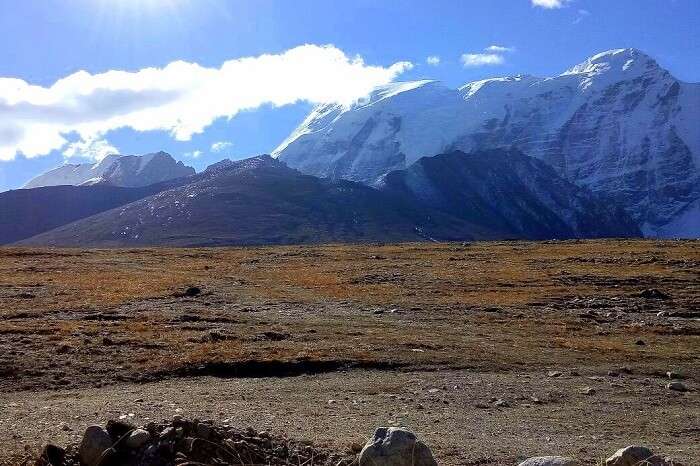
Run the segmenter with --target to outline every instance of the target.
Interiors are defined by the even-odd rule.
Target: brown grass
[[[656,319],[656,307],[632,296],[650,286],[670,293],[674,300],[657,305],[691,310],[700,304],[700,242],[619,241],[541,243],[511,242],[460,244],[430,244],[202,249],[97,250],[0,249],[0,335],[11,335],[3,350],[22,350],[21,335],[32,340],[34,354],[16,355],[12,362],[31,369],[41,366],[43,359],[35,356],[62,343],[71,346],[69,371],[82,371],[86,380],[100,367],[124,367],[122,375],[203,363],[207,361],[325,359],[398,362],[426,368],[444,366],[506,370],[510,368],[580,366],[595,370],[615,364],[641,365],[646,372],[681,366],[698,373],[697,353],[700,343],[697,320],[680,321],[683,332],[669,332],[669,323]],[[617,299],[616,317],[604,319],[607,309],[598,310],[602,323],[578,317],[587,307],[574,298]],[[124,314],[123,321],[83,320],[86,315],[100,311]],[[202,287],[205,295],[192,299],[172,297],[190,284]],[[208,342],[201,338],[212,329],[226,333],[226,341]],[[259,335],[272,329],[290,336],[280,341],[266,340]],[[193,313],[205,320],[185,323],[180,316]],[[114,340],[114,345],[102,345],[103,336]],[[643,347],[633,344],[640,338],[649,343]],[[17,297],[30,291],[32,298]]]

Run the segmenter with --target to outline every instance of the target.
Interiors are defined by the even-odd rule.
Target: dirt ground
[[[122,416],[137,422],[171,418],[175,414],[267,430],[339,448],[363,441],[380,425],[406,425],[431,445],[440,464],[513,464],[531,454],[569,454],[591,465],[627,444],[641,443],[691,465],[700,463],[700,241],[570,241],[566,242],[489,242],[438,244],[294,246],[258,248],[102,250],[2,248],[0,256],[0,462],[17,463],[26,448],[33,452],[49,441],[65,444],[79,439],[86,425]],[[668,370],[679,375],[689,392],[667,390]]]

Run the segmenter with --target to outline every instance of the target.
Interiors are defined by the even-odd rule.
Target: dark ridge
[[[70,223],[141,199],[188,182],[188,178],[180,178],[142,187],[127,188],[100,184],[89,186],[54,186],[14,190],[0,193],[0,244],[7,244],[22,240]],[[44,253],[38,252],[20,252],[15,254],[32,255]]]

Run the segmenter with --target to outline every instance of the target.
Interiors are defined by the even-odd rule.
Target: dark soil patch
[[[262,361],[252,360],[233,362],[209,362],[202,364],[183,366],[170,371],[161,371],[145,375],[143,382],[171,378],[211,376],[221,378],[254,378],[277,377],[293,377],[303,375],[312,375],[346,370],[359,369],[395,370],[405,366],[405,364],[393,362],[377,361],[322,360],[314,360],[300,359],[290,361],[272,360]]]

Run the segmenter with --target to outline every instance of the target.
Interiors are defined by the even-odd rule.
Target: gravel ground
[[[0,436],[3,440],[5,460],[9,464],[9,453],[51,442],[63,445],[79,441],[85,427],[95,423],[104,425],[108,419],[124,417],[137,424],[172,418],[175,414],[212,420],[243,428],[250,426],[335,448],[347,448],[354,442],[364,442],[377,426],[401,425],[411,428],[432,447],[440,465],[514,464],[526,456],[549,454],[571,455],[589,464],[608,456],[621,447],[630,444],[643,444],[690,465],[700,461],[700,397],[697,392],[679,393],[667,390],[663,379],[623,374],[616,377],[579,373],[573,368],[561,368],[562,375],[555,377],[540,373],[478,373],[467,371],[397,372],[388,377],[386,372],[358,370],[317,375],[281,378],[227,379],[207,377],[150,383],[69,390],[7,393],[0,395]],[[593,388],[595,393],[585,394],[587,388]]]

